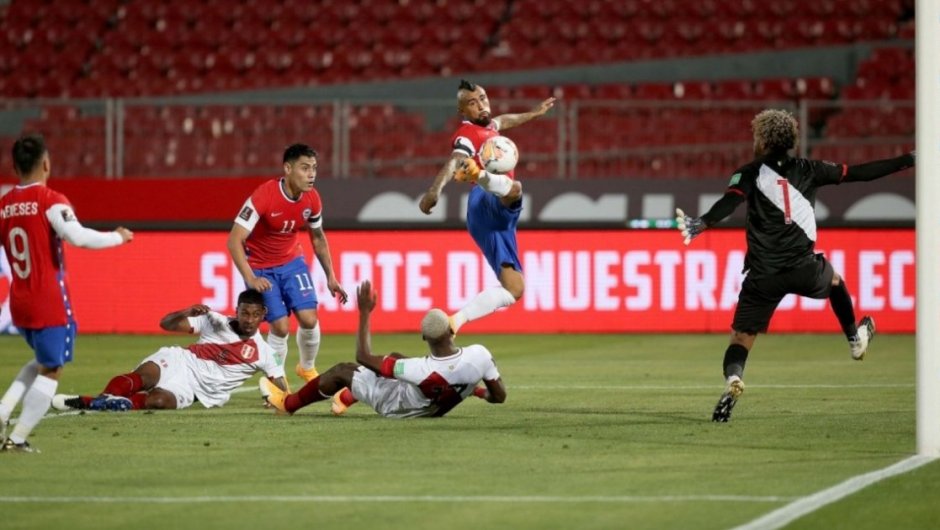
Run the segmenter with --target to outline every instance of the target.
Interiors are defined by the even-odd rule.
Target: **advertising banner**
[[[728,332],[743,276],[744,232],[737,229],[708,231],[686,248],[675,231],[643,230],[529,230],[518,233],[526,284],[525,296],[512,307],[466,325],[464,332],[543,333],[576,332]],[[200,302],[230,315],[243,284],[228,255],[225,232],[139,232],[131,244],[99,252],[69,247],[66,253],[68,274],[80,332],[154,333],[163,314]],[[321,327],[325,333],[356,331],[355,287],[364,279],[373,280],[379,301],[373,321],[373,331],[416,331],[422,314],[434,307],[456,312],[481,290],[498,282],[465,231],[327,231],[336,275],[351,297],[344,306],[329,295],[319,263],[311,266],[320,306]],[[855,302],[858,317],[868,313],[876,318],[879,332],[913,332],[915,324],[914,231],[909,229],[824,229],[819,232],[817,251],[824,252],[845,280]],[[837,332],[840,327],[827,302],[789,296],[781,304],[769,328],[773,332]],[[6,304],[9,288],[9,267],[0,267],[0,303]],[[308,263],[313,254],[306,236],[301,238]],[[8,308],[4,306],[2,323],[8,324]]]

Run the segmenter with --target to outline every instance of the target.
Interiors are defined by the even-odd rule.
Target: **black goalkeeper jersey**
[[[841,183],[845,176],[848,167],[841,164],[776,155],[756,159],[756,160],[738,169],[731,178],[728,191],[740,194],[746,198],[747,206],[746,228],[747,248],[744,270],[755,276],[772,275],[799,265],[805,259],[813,256],[817,232],[815,213],[816,190],[821,186]]]

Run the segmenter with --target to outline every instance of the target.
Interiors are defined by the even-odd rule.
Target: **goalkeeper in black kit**
[[[703,231],[728,217],[743,202],[747,203],[746,233],[747,249],[744,265],[745,276],[733,319],[730,343],[724,355],[723,366],[726,387],[713,412],[712,421],[727,422],[738,399],[745,389],[742,379],[747,358],[758,333],[767,331],[769,323],[780,301],[789,293],[821,300],[827,297],[848,341],[851,357],[856,360],[862,360],[875,333],[875,321],[867,315],[857,323],[850,295],[842,278],[823,255],[813,252],[817,236],[815,205],[817,189],[827,185],[874,180],[914,166],[915,153],[853,166],[791,157],[788,152],[797,145],[798,123],[790,113],[782,110],[764,110],[752,120],[755,159],[733,173],[726,193],[702,217],[694,218],[677,209],[677,223],[687,245]]]

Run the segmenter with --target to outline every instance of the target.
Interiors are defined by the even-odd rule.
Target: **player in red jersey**
[[[304,144],[294,144],[286,149],[283,156],[284,177],[261,184],[247,200],[236,218],[228,239],[228,247],[236,267],[242,275],[247,287],[263,292],[267,309],[267,321],[272,325],[266,341],[274,348],[282,365],[288,352],[287,340],[291,311],[296,315],[300,327],[296,338],[301,356],[295,372],[307,382],[316,377],[315,361],[319,349],[320,337],[317,310],[318,302],[314,286],[297,237],[298,232],[305,230],[309,233],[314,252],[326,276],[329,291],[343,303],[347,301],[347,294],[335,277],[328,242],[323,230],[322,205],[319,194],[313,187],[317,172],[317,152]]]
[[[13,144],[12,157],[20,183],[0,199],[0,240],[10,264],[13,278],[10,296],[10,308],[13,322],[35,353],[35,359],[24,365],[0,402],[0,436],[3,440],[1,451],[33,452],[26,439],[49,408],[64,364],[72,360],[76,331],[64,264],[63,240],[80,247],[98,249],[116,246],[133,240],[133,233],[121,226],[112,232],[100,232],[83,227],[77,220],[67,197],[46,187],[52,164],[43,138],[38,135],[24,135]],[[22,398],[23,404],[19,419],[10,435],[6,438],[6,429],[14,408]]]
[[[456,332],[464,324],[487,315],[520,299],[524,290],[524,281],[516,237],[516,227],[522,207],[522,184],[515,180],[513,171],[506,175],[488,173],[479,168],[478,151],[488,138],[498,136],[499,132],[520,125],[545,114],[553,107],[556,98],[548,98],[529,112],[517,114],[504,114],[491,119],[489,99],[481,86],[462,80],[457,93],[458,109],[464,120],[451,139],[452,154],[420,201],[420,210],[428,215],[437,203],[444,186],[451,180],[476,183],[469,195],[467,207],[467,228],[500,282],[500,286],[487,289],[481,292],[464,307],[450,317],[452,329]]]

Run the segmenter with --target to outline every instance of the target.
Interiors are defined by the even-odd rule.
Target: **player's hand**
[[[542,102],[534,108],[531,112],[537,116],[541,116],[547,113],[554,105],[556,98],[554,97],[550,97]]]
[[[488,390],[484,387],[479,386],[474,388],[473,395],[478,398],[485,400],[487,399]]]
[[[121,236],[123,243],[126,243],[132,241],[134,236],[133,232],[129,230],[124,227],[119,227],[114,230]]]
[[[328,279],[328,288],[330,292],[334,297],[338,297],[341,304],[345,304],[348,300],[348,295],[339,282],[334,278]]]
[[[704,222],[701,218],[694,218],[685,214],[681,209],[677,208],[676,211],[677,216],[676,219],[677,227],[681,232],[682,236],[684,236],[684,244],[689,245],[691,241],[705,230],[706,226]]]
[[[369,280],[364,280],[357,290],[357,296],[358,306],[360,311],[369,312],[373,310],[376,304],[376,295]]]
[[[479,178],[481,173],[481,169],[477,163],[473,158],[467,157],[457,162],[457,166],[453,177],[455,181],[462,182],[470,182],[475,183]]]
[[[270,290],[272,286],[269,280],[263,277],[254,277],[246,282],[246,285],[250,288],[256,290],[260,292],[264,292]]]
[[[430,214],[433,208],[437,203],[439,199],[439,192],[430,188],[422,197],[420,202],[419,207],[422,212],[426,214]]]
[[[211,310],[208,306],[201,304],[195,304],[187,309],[186,314],[187,317],[193,317],[197,316],[204,315],[210,312]]]

